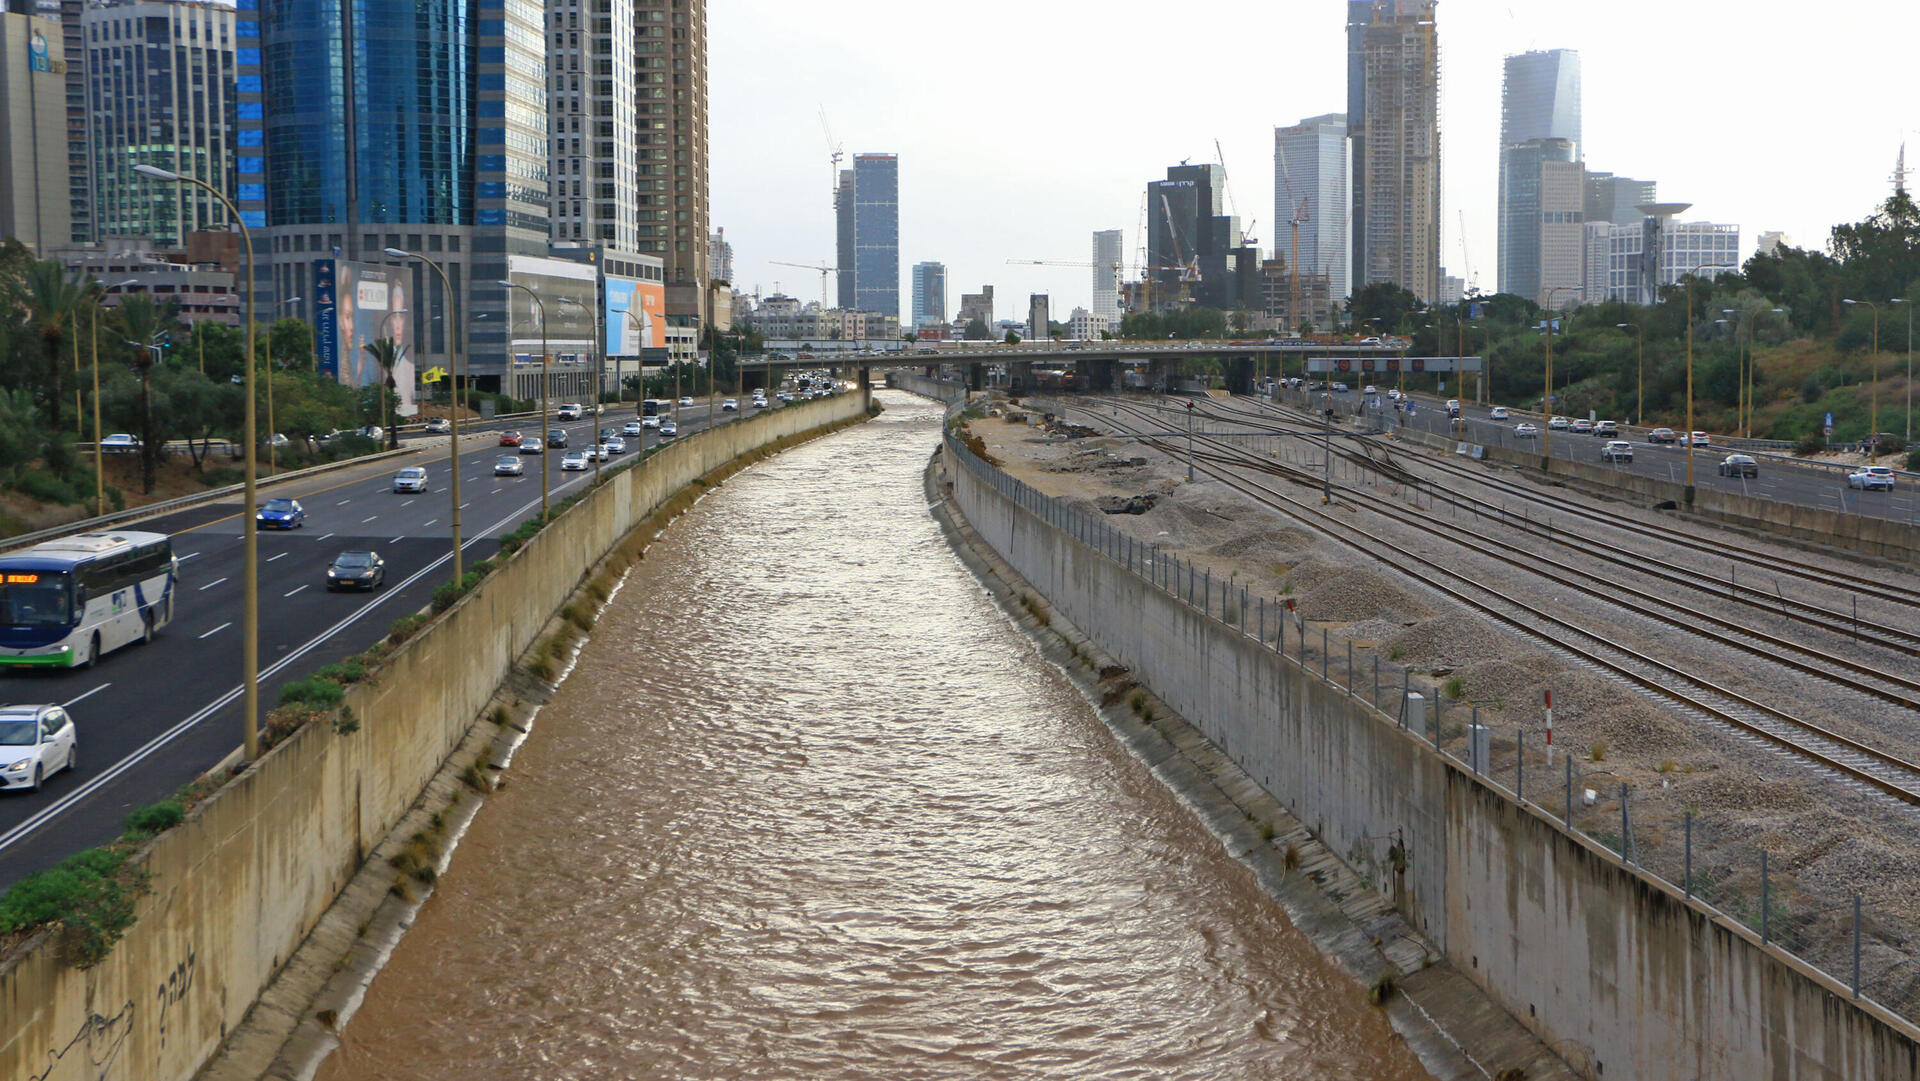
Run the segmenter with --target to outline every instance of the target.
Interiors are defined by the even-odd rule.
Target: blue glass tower
[[[899,217],[897,156],[890,154],[862,154],[854,157],[855,309],[899,317]]]

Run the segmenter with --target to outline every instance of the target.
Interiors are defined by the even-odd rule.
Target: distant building
[[[161,249],[179,246],[188,232],[231,227],[223,204],[203,190],[187,184],[152,184],[133,171],[141,163],[201,179],[232,199],[235,194],[235,9],[191,0],[133,0],[87,7],[82,18],[87,40],[87,109],[90,119],[89,152],[94,237],[109,246],[118,238],[148,238]]]
[[[1429,0],[1348,0],[1350,181],[1352,194],[1353,286],[1392,282],[1429,301],[1438,294],[1441,150],[1438,116],[1439,55],[1434,3]]]
[[[984,285],[979,293],[961,295],[956,321],[964,325],[978,319],[990,328],[994,325],[994,290],[992,285]]]
[[[1275,255],[1293,260],[1291,221],[1300,214],[1298,261],[1303,273],[1319,273],[1329,278],[1335,295],[1344,298],[1350,294],[1349,239],[1350,196],[1346,147],[1347,121],[1345,114],[1330,114],[1303,119],[1296,125],[1275,129],[1273,248]]]
[[[858,154],[854,160],[854,222],[855,308],[899,318],[899,168],[896,154]]]
[[[1465,283],[1463,279],[1457,276],[1446,274],[1444,266],[1441,270],[1441,287],[1437,302],[1443,306],[1457,305],[1463,301],[1465,296]]]
[[[1029,315],[1026,337],[1031,340],[1045,341],[1050,340],[1051,334],[1050,304],[1048,294],[1031,294]]]
[[[1124,271],[1123,234],[1120,229],[1096,231],[1092,235],[1092,263],[1091,302],[1093,314],[1105,316],[1111,321],[1118,321],[1121,305],[1120,294]]]
[[[1589,171],[1586,175],[1585,218],[1587,222],[1601,222],[1618,225],[1637,225],[1643,217],[1640,207],[1657,201],[1656,182],[1619,177],[1611,173]]]
[[[1791,241],[1783,231],[1762,231],[1759,236],[1757,244],[1756,255],[1765,256],[1773,256],[1783,247],[1791,247]]]
[[[731,244],[725,240],[724,227],[720,227],[710,236],[709,249],[709,266],[712,280],[732,283],[733,278],[733,249]]]
[[[1299,278],[1300,303],[1298,313],[1292,307],[1293,278],[1285,260],[1276,258],[1262,262],[1261,279],[1261,312],[1286,334],[1296,333],[1303,323],[1323,329],[1336,325],[1339,321],[1337,307],[1345,298],[1338,294],[1330,276],[1321,272],[1302,273]]]
[[[1090,312],[1083,308],[1076,307],[1072,310],[1068,323],[1068,336],[1070,340],[1083,341],[1100,340],[1103,333],[1112,331],[1115,317],[1100,313]]]
[[[1681,222],[1673,219],[1690,205],[1685,203],[1648,204],[1638,225],[1610,225],[1607,299],[1645,305],[1656,304],[1660,287],[1677,284],[1690,273],[1709,279],[1738,269],[1742,255],[1739,226],[1706,222]]]
[[[1525,297],[1539,304],[1570,308],[1584,301],[1585,284],[1584,169],[1572,140],[1540,137],[1506,149],[1502,160],[1504,209],[1500,291]]]
[[[1539,190],[1541,161],[1581,162],[1580,56],[1573,50],[1547,50],[1512,55],[1505,58],[1498,177],[1498,291],[1536,298],[1540,293],[1541,243]],[[1576,191],[1573,211],[1584,216],[1584,192]]]
[[[855,174],[853,169],[840,170],[835,202],[837,270],[836,277],[838,307],[849,308],[856,306],[855,201]]]
[[[73,233],[68,132],[68,80],[61,25],[50,19],[8,12],[0,14],[0,156],[0,237],[16,238],[37,253],[72,242]]]
[[[1163,307],[1179,300],[1183,292],[1200,305],[1225,310],[1258,304],[1258,250],[1245,244],[1239,218],[1221,213],[1225,182],[1224,168],[1215,164],[1169,166],[1164,180],[1151,181],[1147,188],[1148,218],[1148,266],[1143,273],[1156,283],[1156,306]]]
[[[931,324],[946,323],[946,269],[943,263],[929,261],[915,264],[911,274],[912,286],[911,325],[916,328]]]

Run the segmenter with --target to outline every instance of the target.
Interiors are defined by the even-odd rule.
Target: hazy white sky
[[[1006,265],[1009,259],[1089,260],[1092,230],[1124,228],[1128,261],[1137,258],[1143,187],[1181,159],[1214,161],[1214,139],[1223,147],[1234,208],[1266,250],[1285,232],[1274,227],[1272,128],[1346,107],[1343,0],[1078,3],[1070,0],[974,0],[966,4],[901,3],[896,0],[717,0],[709,6],[712,215],[735,248],[735,287],[819,299],[821,275],[772,263],[834,264],[831,171],[821,109],[844,151],[900,154],[902,314],[910,304],[907,271],[920,260],[947,264],[949,314],[963,292],[994,284],[998,318],[1024,318],[1028,293],[1049,292],[1057,319],[1090,299],[1090,270]],[[1661,199],[1694,203],[1686,218],[1739,224],[1749,252],[1761,230],[1784,229],[1796,245],[1822,247],[1831,224],[1863,218],[1886,194],[1902,139],[1920,140],[1912,50],[1920,35],[1920,7],[1908,2],[1837,3],[1614,0],[1588,4],[1440,0],[1443,195],[1442,264],[1490,292],[1495,286],[1495,199],[1502,57],[1529,49],[1572,48],[1582,53],[1584,153],[1589,168],[1658,181]]]

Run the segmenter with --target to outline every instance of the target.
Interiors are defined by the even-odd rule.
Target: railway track
[[[1421,583],[1470,609],[1564,652],[1572,653],[1580,662],[1826,768],[1850,780],[1920,808],[1920,763],[1795,715],[1647,653],[1617,643],[1604,631],[1592,630],[1461,571],[1414,552],[1359,525],[1323,514],[1319,500],[1323,477],[1305,469],[1252,457],[1226,440],[1196,433],[1194,459],[1209,475],[1258,502],[1280,509],[1328,538],[1370,557],[1392,550],[1402,566],[1419,573]],[[1914,705],[1920,685],[1893,676],[1887,681],[1899,689],[1876,688],[1792,657],[1769,656],[1771,661],[1878,698]],[[1244,478],[1243,472],[1262,474],[1314,493],[1310,501]],[[1178,458],[1184,454],[1186,437],[1147,434],[1141,440]],[[1376,500],[1367,500],[1366,508],[1426,528],[1398,506],[1386,509]],[[1157,419],[1151,409],[1120,401],[1114,407],[1137,418]],[[1486,553],[1532,574],[1544,573],[1503,554]],[[1750,652],[1764,651],[1719,637],[1721,643]],[[1716,636],[1688,626],[1688,630],[1713,640]],[[1582,589],[1610,601],[1611,594]],[[1542,633],[1548,627],[1565,639]]]

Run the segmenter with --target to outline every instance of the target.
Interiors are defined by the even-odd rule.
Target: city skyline
[[[935,74],[917,41],[923,19],[887,20],[871,0],[849,0],[847,15],[874,14],[873,32],[847,42],[780,6],[752,0],[714,14],[715,218],[745,238],[738,287],[806,293],[804,275],[769,266],[769,259],[832,262],[832,200],[818,179],[828,148],[816,113],[825,111],[837,141],[896,150],[908,161],[901,182],[917,194],[901,211],[901,258],[906,264],[938,254],[955,281],[995,284],[1008,295],[1046,292],[1068,307],[1090,303],[1088,272],[1069,267],[1008,266],[1007,259],[1084,260],[1089,231],[1119,226],[1129,264],[1139,257],[1140,182],[1178,161],[1213,162],[1215,138],[1223,148],[1236,212],[1268,252],[1285,245],[1285,225],[1271,220],[1273,128],[1343,110],[1346,99],[1345,4],[1329,2],[1280,18],[1257,4],[1218,5],[1190,24],[1168,27],[1161,49],[1216,50],[1223,25],[1288,34],[1288,67],[1271,78],[1249,76],[1230,93],[1218,78],[1208,83],[1213,109],[1198,111],[1180,94],[1129,103],[1143,134],[1114,146],[1075,144],[1018,156],[1002,152],[991,125],[936,132],[921,123],[931,115],[1016,115],[1041,100],[1057,111],[1112,104],[1084,88],[1104,84],[1103,59],[1139,50],[1125,29],[1149,7],[1123,4],[1098,26],[1058,13],[989,0],[944,43],[951,56],[991,46],[996,19],[1075,36],[1087,46],[1012,85],[984,87]],[[1740,21],[1724,21],[1715,11],[1629,2],[1597,21],[1570,10],[1508,11],[1443,0],[1438,7],[1444,159],[1440,259],[1447,271],[1493,292],[1497,273],[1497,160],[1504,58],[1531,50],[1577,49],[1583,66],[1583,157],[1591,167],[1659,179],[1662,189],[1690,196],[1700,219],[1741,224],[1745,237],[1782,229],[1797,246],[1821,248],[1832,225],[1866,217],[1887,194],[1895,157],[1917,111],[1894,92],[1899,40],[1920,27],[1920,14],[1904,10],[1867,14],[1807,26],[1786,4],[1753,4]],[[1787,79],[1740,81],[1737,72],[1775,60],[1790,41],[1793,56],[1851,55],[1837,75],[1840,94],[1859,87],[1864,109],[1817,113]],[[1648,83],[1649,63],[1693,40],[1711,40],[1730,64],[1724,75],[1698,82],[1699,102],[1676,108],[1673,85]],[[1778,161],[1733,185],[1725,155],[1738,146],[1770,147],[1797,124],[1822,133],[1820,153]],[[784,59],[795,47],[807,50],[821,73],[852,67],[833,78],[793,70]],[[1669,46],[1649,45],[1646,26],[1659,26]],[[1713,118],[1693,125],[1661,119],[1673,115]],[[1462,259],[1462,212],[1470,260]]]

